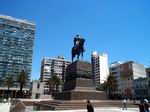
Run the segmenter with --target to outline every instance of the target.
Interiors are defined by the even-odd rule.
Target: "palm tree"
[[[3,83],[3,79],[1,77],[0,79],[0,85],[4,84]]]
[[[59,89],[59,85],[61,84],[61,81],[59,77],[57,76],[53,76],[52,81],[54,79],[56,87],[56,91],[57,93]]]
[[[12,88],[13,84],[13,80],[11,76],[8,76],[7,78],[6,76],[5,83],[6,84],[8,88],[7,89],[7,100],[9,96],[9,90],[11,86]]]
[[[18,76],[18,83],[20,83],[20,88],[19,97],[22,98],[23,96],[23,88],[26,84],[26,82],[28,78],[28,77],[25,71],[23,70],[21,70],[20,74]]]
[[[111,74],[109,75],[108,75],[107,79],[103,84],[103,89],[108,92],[109,99],[110,97],[111,99],[111,96],[112,92],[116,90],[118,85],[117,86],[117,81],[115,77],[113,77],[115,76]]]
[[[96,89],[99,91],[106,91],[107,89],[106,85],[108,84],[106,84],[107,82],[108,81],[104,81],[104,83],[98,85]]]
[[[51,94],[53,91],[54,91],[58,92],[59,88],[58,90],[60,83],[61,85],[61,81],[59,77],[55,74],[53,75],[52,76],[48,81],[49,89]]]
[[[47,82],[47,83],[49,86],[49,94],[51,94],[52,93],[54,89],[54,85],[52,79],[50,77]]]

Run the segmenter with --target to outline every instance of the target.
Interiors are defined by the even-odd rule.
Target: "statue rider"
[[[74,37],[74,45],[75,47],[79,46],[79,42],[80,40],[79,35],[76,35],[75,39]]]
[[[74,47],[72,49],[72,62],[74,57],[75,57],[76,54],[78,59],[79,59],[80,54],[83,60],[83,53],[85,50],[84,49],[84,45],[85,39],[79,37],[79,35],[76,35],[76,37],[74,37]]]

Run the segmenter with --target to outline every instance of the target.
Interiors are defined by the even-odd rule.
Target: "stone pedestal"
[[[97,91],[93,83],[92,72],[92,68],[90,63],[89,62],[81,61],[75,61],[75,62],[69,65],[66,70],[66,78],[63,90],[62,92],[54,93],[54,98],[57,100],[88,100],[86,99],[95,100],[104,100],[106,99],[106,95],[105,93],[101,91]]]

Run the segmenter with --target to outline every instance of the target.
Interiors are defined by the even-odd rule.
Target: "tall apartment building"
[[[118,65],[119,71],[118,69],[117,77],[116,77],[118,81],[118,93],[121,93],[121,96],[127,98],[133,98],[135,96],[134,87],[134,80],[138,79],[139,77],[143,78],[146,77],[146,71],[145,67],[141,64],[136,63],[132,61],[128,61]],[[112,73],[113,75],[117,75],[116,74],[112,68],[114,67],[111,64],[110,69],[110,73]]]
[[[122,81],[120,76],[121,74],[121,66],[122,62],[119,61],[111,63],[109,70],[111,75],[115,76],[115,77],[117,81],[118,87],[117,86],[117,91],[114,93],[118,93],[116,94],[121,95],[121,88],[122,90],[121,85]],[[119,97],[119,96],[118,95],[118,97]]]
[[[41,65],[41,78],[40,78],[43,83],[44,81],[44,94],[48,94],[49,92],[49,85],[47,83],[48,79],[54,74],[58,74],[57,75],[61,80],[62,78],[62,82],[64,82],[65,78],[66,68],[70,63],[71,65],[71,61],[67,60],[64,60],[64,58],[59,56],[57,57],[59,58],[44,58]]]
[[[13,79],[14,83],[13,87],[10,88],[12,91],[11,95],[14,96],[15,94],[15,90],[19,90],[19,85],[17,81],[17,77],[21,70],[25,70],[28,76],[28,79],[25,86],[24,90],[29,90],[30,84],[31,71],[32,63],[32,56],[34,39],[35,29],[35,24],[26,20],[17,19],[9,16],[0,15],[0,77],[1,81],[0,88],[0,95],[4,95],[6,93],[7,87],[5,87],[4,80],[7,78],[5,77],[11,76]]]
[[[92,54],[91,58],[92,68],[92,72],[94,76],[94,83],[96,87],[100,85],[100,84],[104,82],[109,74],[108,59],[108,55],[104,53],[100,54],[97,53],[97,51],[94,51]]]

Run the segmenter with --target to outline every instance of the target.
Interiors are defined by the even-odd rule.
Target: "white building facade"
[[[44,84],[44,94],[49,94],[49,84],[48,86],[47,82],[51,76],[55,74],[56,75],[62,80],[62,84],[65,80],[65,77],[66,69],[69,64],[71,64],[71,61],[67,60],[64,60],[64,58],[59,56],[56,58],[44,58],[41,64],[41,78],[40,76],[41,82],[45,83]],[[59,89],[61,90],[61,86]]]
[[[116,78],[118,86],[117,89],[118,90],[114,93],[121,94],[121,90],[122,86],[121,87],[122,81],[120,76],[121,72],[121,66],[122,62],[119,61],[111,63],[109,70],[111,75],[112,75]]]
[[[138,79],[139,77],[144,78],[146,77],[146,71],[145,67],[141,64],[131,61],[126,61],[128,62],[121,63],[117,63],[111,64],[110,69],[110,73],[115,76],[115,77],[118,82],[118,88],[116,92],[122,96],[124,98],[130,98],[130,99],[134,98],[135,94],[134,85],[134,80]]]
[[[96,87],[97,87],[106,80],[106,79],[109,74],[108,59],[108,55],[104,53],[100,54],[97,53],[97,51],[94,51],[92,54],[91,58],[92,68],[92,72],[94,76],[94,83]]]
[[[44,83],[40,82],[40,80],[36,80],[32,81],[32,89],[31,87],[32,94],[31,98],[34,99],[39,99],[44,93]]]

